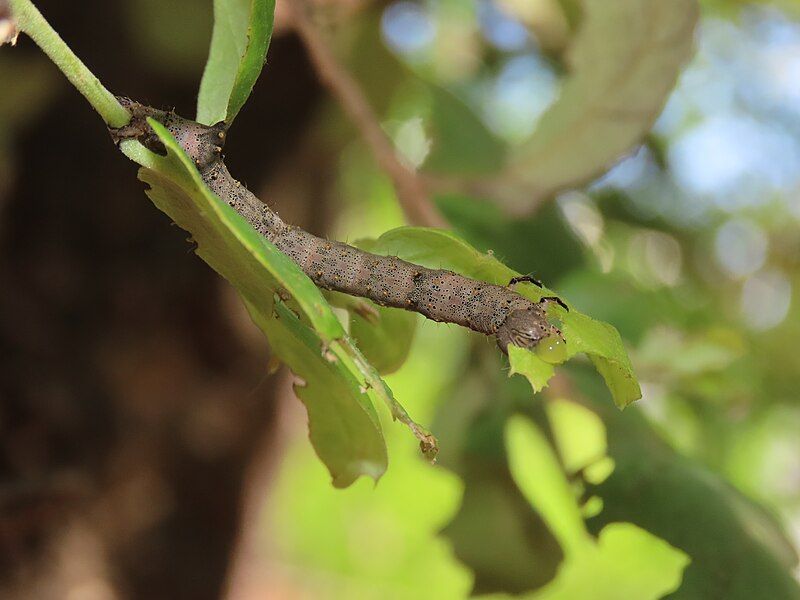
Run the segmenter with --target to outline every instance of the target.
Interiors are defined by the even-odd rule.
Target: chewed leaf
[[[388,389],[376,375],[358,361],[341,325],[316,287],[293,262],[264,238],[256,233],[244,219],[203,184],[194,166],[167,131],[158,123],[150,122],[167,151],[166,157],[155,155],[136,142],[123,142],[122,151],[144,167],[139,177],[151,186],[147,195],[180,226],[190,232],[198,245],[197,253],[237,289],[256,323],[269,338],[273,352],[305,383],[295,390],[308,409],[310,437],[316,452],[329,470],[336,486],[345,487],[363,474],[378,479],[387,467],[386,449],[373,401],[386,401]],[[279,291],[281,297],[290,297],[298,315],[276,298]]]
[[[641,397],[641,389],[633,373],[632,366],[618,331],[609,324],[597,321],[576,311],[570,311],[569,315],[561,316],[563,333],[568,342],[567,348],[570,354],[585,353],[589,356],[598,372],[602,375],[617,406],[623,408]]]
[[[247,99],[264,65],[273,27],[275,0],[214,0],[214,25],[209,55],[199,90],[197,117],[198,122],[209,125],[222,121],[231,123]]]
[[[353,367],[342,360],[330,360],[320,352],[319,337],[278,300],[273,314],[265,314],[261,308],[247,301],[247,307],[254,321],[266,335],[273,350],[305,384],[301,386],[295,385],[295,392],[307,408],[309,420],[309,436],[316,452],[329,469],[335,487],[347,487],[361,475],[367,475],[377,480],[386,469],[386,452],[382,436],[373,434],[374,430],[380,431],[376,415],[362,382],[349,371]],[[339,342],[335,342],[330,349],[337,358],[343,353]]]
[[[528,350],[513,345],[508,347],[509,358],[511,367],[509,375],[520,374],[526,377],[529,381],[535,393],[539,392],[545,388],[555,372],[553,364],[546,362]]]
[[[531,139],[518,150],[505,175],[520,183],[525,188],[524,205],[517,203],[516,208],[531,206],[559,191],[580,185],[599,175],[638,143],[650,128],[663,107],[683,65],[692,52],[694,30],[699,12],[696,0],[582,0],[583,13],[581,24],[568,56],[570,72],[557,101],[542,117]]]
[[[481,253],[455,234],[444,230],[413,227],[402,227],[388,232],[379,237],[369,249],[375,253],[392,255],[433,268],[449,269],[467,276],[499,285],[505,285],[518,273],[504,265],[493,256]],[[617,405],[623,408],[642,396],[629,359],[617,330],[609,324],[596,321],[572,308],[568,311],[554,305],[550,310],[559,319],[566,344],[565,359],[582,352],[587,354],[603,377]],[[512,369],[528,377],[535,391],[540,391],[552,374],[542,363],[558,362],[562,360],[545,361],[525,350],[512,353]],[[554,291],[529,284],[520,284],[515,289],[522,295],[536,301],[545,296],[556,296]],[[525,352],[531,357],[522,357]]]

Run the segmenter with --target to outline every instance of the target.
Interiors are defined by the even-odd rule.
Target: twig
[[[400,203],[409,221],[414,224],[438,227],[444,227],[446,223],[434,207],[422,178],[399,159],[393,144],[381,127],[379,120],[366,98],[359,84],[334,55],[323,36],[312,20],[306,0],[293,0],[290,4],[293,23],[305,45],[319,77],[337,99],[344,110],[356,126],[381,167],[392,179]]]

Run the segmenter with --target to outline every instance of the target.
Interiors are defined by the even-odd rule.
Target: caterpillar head
[[[507,352],[507,346],[510,344],[524,348],[533,349],[541,340],[555,336],[561,338],[560,330],[548,322],[544,307],[538,304],[534,304],[527,308],[512,311],[498,329],[496,335],[497,342],[502,351]]]

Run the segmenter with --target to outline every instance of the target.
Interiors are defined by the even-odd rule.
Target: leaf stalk
[[[9,4],[18,28],[32,39],[56,65],[73,85],[100,115],[109,127],[121,127],[127,124],[131,117],[127,109],[121,105],[112,93],[104,87],[99,80],[77,56],[47,21],[30,0],[10,0]]]

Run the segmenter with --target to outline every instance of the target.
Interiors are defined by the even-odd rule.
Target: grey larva
[[[547,321],[545,310],[548,302],[561,300],[552,297],[532,302],[508,288],[471,279],[446,270],[429,269],[392,256],[375,255],[346,244],[320,238],[282,221],[280,217],[231,176],[222,159],[221,152],[226,132],[224,124],[208,127],[167,112],[157,110],[126,99],[120,99],[134,116],[128,126],[111,131],[115,141],[134,137],[153,150],[163,149],[146,122],[146,116],[163,123],[195,163],[202,178],[209,188],[236,210],[259,232],[296,263],[319,287],[367,298],[381,305],[415,311],[434,321],[454,323],[495,338],[504,352],[509,344],[530,348],[536,346],[540,340],[553,336],[560,338],[560,331]]]

